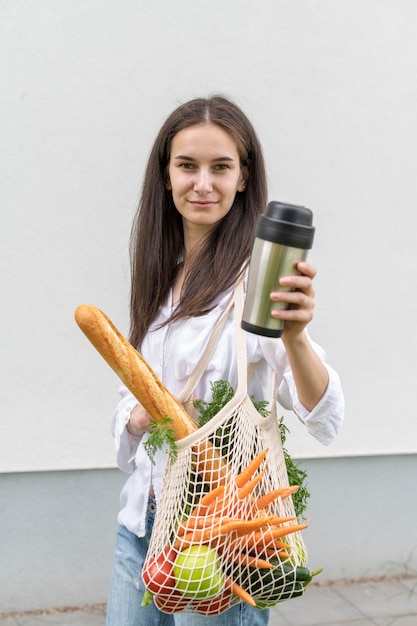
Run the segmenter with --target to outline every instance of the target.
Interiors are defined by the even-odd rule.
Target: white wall
[[[413,410],[416,348],[414,278],[417,270],[416,241],[417,49],[415,43],[417,4],[411,0],[184,0],[179,5],[168,0],[74,0],[0,1],[0,107],[1,255],[1,322],[0,471],[105,467],[114,465],[109,419],[117,398],[118,381],[75,326],[72,313],[78,304],[88,301],[103,309],[123,332],[127,332],[129,277],[127,241],[148,150],[163,119],[181,101],[220,90],[234,98],[247,112],[262,138],[270,177],[270,198],[305,204],[314,210],[317,235],[311,259],[317,266],[317,318],[310,329],[342,376],[347,401],[346,424],[338,441],[324,449],[291,420],[293,455],[309,457],[412,452],[417,451],[417,427]]]

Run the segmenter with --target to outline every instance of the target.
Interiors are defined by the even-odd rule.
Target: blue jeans
[[[201,626],[209,624],[216,626],[267,626],[269,619],[269,609],[259,610],[251,607],[245,603],[241,603],[234,606],[220,615],[207,617],[196,613],[184,613],[168,614],[158,610],[154,603],[148,606],[141,606],[142,599],[145,589],[141,576],[141,572],[148,548],[155,515],[155,502],[151,499],[148,507],[147,532],[145,537],[138,537],[122,526],[119,526],[114,555],[113,571],[107,609],[106,626]]]

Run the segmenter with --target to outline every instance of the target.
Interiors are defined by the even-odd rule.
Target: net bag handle
[[[244,293],[243,280],[244,276],[242,274],[238,280],[228,303],[225,309],[217,321],[215,325],[201,357],[190,376],[186,384],[180,393],[178,399],[181,403],[185,404],[190,401],[192,393],[203,375],[212,356],[217,346],[225,323],[232,308],[235,307],[235,312],[237,336],[238,387],[236,391],[237,396],[241,386],[243,389],[243,396],[246,392],[247,384],[247,366],[246,343],[244,332],[240,326],[240,320],[243,313]]]

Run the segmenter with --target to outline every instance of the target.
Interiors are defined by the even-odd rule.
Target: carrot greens
[[[162,449],[165,444],[168,450],[168,455],[170,463],[173,463],[177,457],[177,449],[174,430],[173,432],[172,424],[173,420],[166,416],[162,418],[157,420],[153,418],[150,421],[150,425],[152,430],[148,439],[144,444],[145,449],[152,463],[155,463],[155,455],[158,450]]]

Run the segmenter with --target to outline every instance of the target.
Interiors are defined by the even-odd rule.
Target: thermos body
[[[249,272],[245,306],[242,323],[242,327],[248,331],[272,337],[281,337],[284,321],[271,317],[271,309],[284,309],[287,304],[278,302],[270,302],[270,292],[278,290],[284,290],[279,284],[280,276],[297,274],[295,266],[298,261],[305,260],[307,256],[307,250],[301,250],[297,248],[284,246],[273,242],[256,239],[254,243],[252,259]]]
[[[312,224],[312,213],[308,208],[276,202],[270,202],[264,214],[260,216],[257,224],[249,269],[245,303],[241,324],[243,329],[253,333],[270,337],[280,337],[284,327],[284,321],[271,317],[271,309],[283,309],[287,307],[286,303],[272,302],[270,298],[271,291],[284,290],[279,283],[280,277],[297,274],[296,264],[307,258],[308,249],[312,247],[314,232]]]

